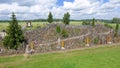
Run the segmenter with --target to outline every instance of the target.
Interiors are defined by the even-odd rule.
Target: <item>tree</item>
[[[54,22],[53,21],[53,17],[51,12],[50,11],[48,17],[47,21],[50,23]]]
[[[65,15],[64,13],[63,22],[65,25],[69,25],[70,21],[70,14],[67,12]]]
[[[60,37],[61,29],[61,27],[60,26],[56,26],[56,29],[57,37]]]
[[[62,31],[61,30],[60,26],[56,26],[56,31],[58,34]]]
[[[110,25],[106,23],[103,25],[105,26],[112,29],[113,27]]]
[[[61,32],[62,37],[66,38],[67,36],[68,38],[69,34],[67,30],[63,29]]]
[[[88,21],[84,21],[83,20],[82,25],[90,25],[90,22]]]
[[[120,18],[113,18],[112,23],[118,23],[119,25],[120,21]]]
[[[115,31],[114,37],[115,36],[116,38],[119,28],[119,24],[116,24]]]
[[[23,33],[21,29],[21,27],[22,26],[18,25],[17,19],[16,21],[16,17],[14,13],[12,13],[12,21],[10,22],[8,27],[7,28],[6,34],[7,32],[7,34],[3,40],[3,43],[6,48],[14,49],[17,50],[18,46],[24,41],[24,37]]]
[[[93,18],[92,22],[92,26],[95,26],[95,19]]]

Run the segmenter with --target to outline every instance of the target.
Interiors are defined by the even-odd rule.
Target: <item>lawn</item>
[[[91,48],[82,50],[78,50],[63,52],[48,53],[44,54],[40,54],[29,56],[31,57],[27,59],[22,56],[23,55],[12,56],[6,57],[8,56],[2,57],[0,57],[0,68],[119,68],[120,66],[120,45],[116,45],[112,46],[107,46],[95,48]]]

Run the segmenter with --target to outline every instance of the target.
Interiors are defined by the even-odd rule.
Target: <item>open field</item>
[[[39,27],[39,26],[42,27],[48,22],[32,22],[33,28],[33,29]],[[10,24],[7,22],[0,22],[0,30],[6,29],[6,27]],[[82,25],[82,22],[71,21],[70,24],[71,25]],[[20,22],[18,23],[22,26],[26,26],[26,23],[24,22]],[[116,24],[109,23],[107,23],[110,25],[111,25],[114,29]],[[100,24],[104,24],[106,23],[100,22],[97,24],[102,23]]]
[[[8,22],[0,22],[0,30],[6,29],[9,24]],[[45,23],[47,22],[32,22],[32,24],[34,27],[35,29],[37,26],[41,26],[41,28],[44,24]],[[19,22],[18,21],[19,25],[24,26],[26,26],[26,22]]]
[[[39,26],[43,27],[47,22],[32,22],[33,28],[33,29],[39,27]],[[0,22],[0,30],[6,29],[9,24],[8,22]],[[81,25],[83,23],[81,22],[72,22],[74,21],[70,22],[70,25]],[[17,22],[22,26],[26,26],[26,22]]]
[[[43,54],[39,54],[30,56],[31,57],[27,59],[22,56],[23,55],[12,56],[0,57],[0,68],[119,68],[120,66],[120,45],[115,45],[113,46],[107,46],[95,48],[91,48],[82,50],[78,50],[63,52],[59,52]]]
[[[82,25],[82,22],[71,21],[70,24],[71,25]]]

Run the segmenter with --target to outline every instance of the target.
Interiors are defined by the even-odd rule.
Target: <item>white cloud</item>
[[[78,10],[88,8],[91,6],[89,1],[87,0],[75,0],[73,3],[64,1],[64,5],[63,8],[65,9],[69,9]]]
[[[0,19],[4,19],[9,18],[11,13],[14,12],[16,13],[18,19],[30,19],[47,18],[47,16],[50,10],[53,14],[53,17],[56,18],[61,18],[61,20],[65,12],[69,12],[71,15],[71,19],[76,19],[91,18],[95,17],[96,18],[111,19],[113,17],[120,17],[119,12],[120,12],[119,8],[120,10],[120,0],[109,0],[109,2],[105,2],[104,4],[104,0],[74,0],[74,2],[69,2],[66,0],[63,2],[63,6],[60,6],[56,5],[57,0],[22,0],[18,1],[20,0],[15,0],[15,1],[7,3],[1,3],[0,6]]]
[[[7,10],[9,12],[22,12],[29,11],[29,8],[25,6],[20,6],[16,3],[12,3],[14,4],[9,5],[11,4],[0,4],[0,9],[1,7],[0,12],[0,13],[6,11]]]

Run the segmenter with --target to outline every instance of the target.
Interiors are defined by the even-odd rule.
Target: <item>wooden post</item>
[[[58,38],[58,47],[59,49],[61,45],[60,38]]]
[[[35,43],[31,42],[30,47],[32,49],[34,49],[34,44]]]
[[[88,36],[86,39],[86,46],[89,46],[90,42],[90,38]]]
[[[24,57],[27,58],[29,58],[29,45],[26,45]]]
[[[113,43],[111,42],[112,40],[110,34],[107,38],[107,43],[109,44]]]
[[[34,42],[31,42],[30,47],[31,48],[30,53],[32,54],[34,51]]]
[[[64,46],[64,41],[61,42],[62,46],[61,49],[65,49]]]

